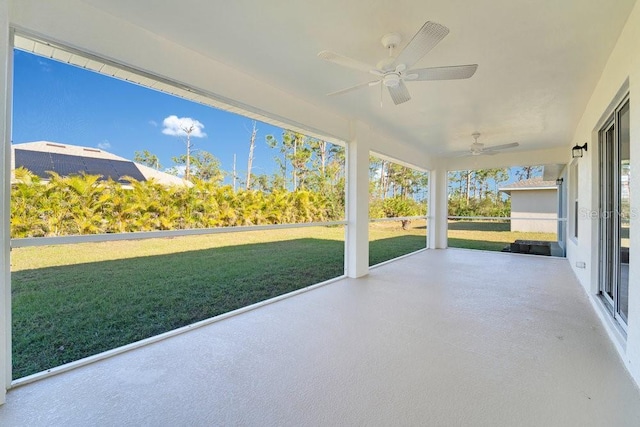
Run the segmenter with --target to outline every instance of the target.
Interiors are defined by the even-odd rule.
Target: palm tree
[[[70,226],[74,228],[72,232],[79,234],[94,234],[102,231],[101,222],[102,217],[100,212],[101,206],[99,202],[99,197],[101,190],[97,183],[101,176],[80,174],[82,175],[72,175],[63,179],[64,184],[66,184],[70,214]]]
[[[38,176],[32,174],[27,170],[23,168],[17,168],[15,172],[16,183],[12,185],[11,198],[11,238],[26,237],[36,237],[45,235],[45,223],[40,213],[42,196],[44,188]]]

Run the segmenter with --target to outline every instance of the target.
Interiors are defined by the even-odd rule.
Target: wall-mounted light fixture
[[[557,178],[556,181],[555,180],[557,186],[561,186],[563,183],[563,178]]]
[[[587,151],[587,143],[585,142],[583,146],[580,146],[576,144],[572,149],[572,158],[579,158],[583,157],[583,151]]]

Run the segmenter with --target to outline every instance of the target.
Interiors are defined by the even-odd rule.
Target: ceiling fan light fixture
[[[388,87],[397,87],[400,83],[400,77],[398,74],[394,73],[389,73],[391,74],[386,74],[384,77],[383,84]]]
[[[472,135],[476,141],[471,145],[470,150],[471,154],[475,156],[481,155],[483,153],[484,145],[485,144],[479,143],[477,142],[477,138],[481,135],[477,132]]]

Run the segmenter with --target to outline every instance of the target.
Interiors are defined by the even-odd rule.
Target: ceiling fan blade
[[[365,72],[369,72],[375,68],[366,63],[329,51],[325,50],[318,53],[318,57],[327,61],[349,68]]]
[[[409,80],[416,81],[446,80],[461,79],[467,79],[474,75],[478,66],[476,63],[471,65],[450,66],[426,68],[411,70],[407,72],[409,76],[416,74],[418,76]]]
[[[469,150],[468,149],[463,151],[459,151],[446,155],[444,156],[446,157],[450,157],[454,158],[471,156],[474,154]]]
[[[516,142],[505,144],[494,146],[485,147],[483,150],[484,153],[495,151],[511,148],[518,147],[520,143]]]
[[[394,87],[388,87],[389,92],[392,99],[396,106],[397,105],[409,101],[411,97],[406,86],[402,80],[400,80],[398,85]]]
[[[406,46],[396,59],[394,64],[404,64],[409,68],[417,62],[443,39],[449,32],[448,28],[435,22],[427,21]]]
[[[327,94],[327,96],[332,96],[344,94],[361,88],[367,86],[372,86],[380,82],[380,80],[373,80],[375,81],[366,82],[350,87],[333,92]]]

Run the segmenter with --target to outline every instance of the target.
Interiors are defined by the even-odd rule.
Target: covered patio
[[[419,425],[456,425],[635,426],[640,424],[640,396],[565,259],[450,249],[424,251],[373,269],[366,278],[343,279],[227,319],[11,391],[0,413],[0,424],[5,425]]]
[[[629,179],[630,159],[640,148],[640,52],[640,5],[636,0],[588,1],[388,1],[256,2],[166,2],[115,0],[0,0],[0,113],[2,177],[0,223],[0,425],[581,425],[640,425],[640,251],[629,251],[629,242],[640,241],[639,211],[639,181]],[[346,153],[344,277],[334,281],[118,354],[25,384],[12,382],[11,253],[10,229],[12,80],[14,47],[345,146]],[[557,166],[549,180],[560,183],[559,230],[567,259],[448,249],[448,171],[544,164]],[[428,250],[369,269],[369,158],[373,154],[429,172]],[[405,44],[427,20],[443,24],[452,32],[417,65],[421,67],[478,64],[475,76],[457,81],[407,82],[412,99],[399,103],[388,96],[380,73],[345,68],[317,56],[326,49],[373,66],[388,55],[379,38],[394,30]],[[621,222],[603,223],[603,136],[605,131],[618,146],[610,152],[610,172],[625,169],[625,208],[631,213],[621,238]],[[511,145],[508,151],[482,155],[470,145],[477,131],[488,146]],[[622,272],[607,269],[607,280],[628,285],[606,290],[603,284],[604,261],[622,265]],[[602,249],[602,224],[610,225],[618,247]],[[356,85],[359,90],[331,97],[327,93]],[[614,173],[607,186],[621,185]],[[580,148],[580,157],[572,158],[573,146]],[[400,79],[400,68],[386,70]],[[609,191],[609,202],[622,190]]]

